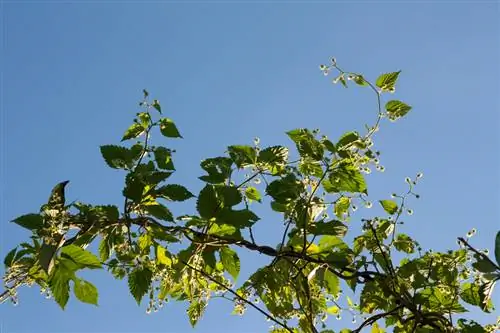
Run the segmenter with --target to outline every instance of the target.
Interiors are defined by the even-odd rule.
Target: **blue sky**
[[[334,55],[342,68],[363,73],[370,80],[385,72],[402,70],[396,97],[415,107],[406,118],[396,123],[384,122],[374,142],[381,151],[386,173],[368,176],[373,201],[388,198],[391,193],[405,191],[404,178],[422,171],[425,175],[418,189],[422,199],[411,204],[416,213],[407,219],[404,229],[425,247],[440,250],[456,247],[455,239],[475,226],[479,231],[472,242],[481,248],[492,247],[494,234],[500,227],[499,110],[500,12],[498,2],[432,2],[288,2],[284,1],[175,3],[171,2],[69,1],[64,4],[56,1],[4,1],[1,8],[3,29],[1,119],[1,256],[29,235],[7,222],[20,215],[38,210],[55,183],[69,178],[68,199],[97,204],[119,203],[123,174],[106,167],[100,156],[98,145],[117,143],[136,112],[143,87],[160,100],[167,115],[175,120],[185,139],[178,141],[160,141],[177,149],[175,180],[197,191],[200,159],[221,155],[228,144],[250,144],[255,136],[261,137],[262,145],[290,144],[283,132],[298,127],[319,128],[332,139],[351,129],[360,130],[376,116],[373,97],[366,89],[335,86],[317,68]],[[1,305],[0,312],[1,332],[262,332],[270,325],[258,314],[250,310],[244,318],[229,315],[232,306],[226,301],[214,301],[195,330],[190,329],[183,304],[171,304],[155,315],[146,315],[143,308],[138,308],[123,282],[114,282],[106,272],[86,274],[100,290],[100,307],[96,308],[71,300],[65,312],[39,295],[37,289],[21,289],[19,306]],[[279,219],[262,212],[261,241],[280,231]],[[242,255],[242,261],[264,264],[266,259]],[[187,211],[172,207],[178,215]]]

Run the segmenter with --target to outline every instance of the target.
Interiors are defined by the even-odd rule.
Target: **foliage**
[[[388,100],[383,110],[382,98],[386,92],[394,92],[401,71],[383,74],[373,84],[359,74],[342,71],[333,58],[331,64],[319,66],[325,74],[338,73],[333,82],[349,87],[350,81],[373,92],[378,106],[377,122],[363,134],[351,131],[332,141],[318,132],[299,127],[286,133],[296,147],[298,159],[290,160],[288,148],[281,146],[261,147],[257,138],[252,145],[230,145],[226,155],[206,159],[200,163],[204,173],[199,178],[204,184],[196,195],[183,185],[165,183],[175,170],[172,148],[151,145],[150,134],[156,129],[167,139],[183,138],[172,119],[163,117],[159,100],[149,101],[148,92],[144,91],[142,110],[121,139],[130,145],[104,145],[100,147],[104,161],[109,167],[126,172],[123,194],[123,210],[111,205],[91,205],[78,202],[67,203],[64,193],[67,180],[55,186],[48,201],[39,211],[18,217],[12,221],[31,232],[30,239],[6,254],[3,300],[17,301],[16,291],[20,286],[37,284],[64,309],[72,292],[82,302],[98,305],[98,288],[76,275],[83,269],[106,269],[117,279],[127,279],[130,293],[138,304],[149,296],[147,311],[156,310],[169,300],[187,301],[189,322],[194,326],[202,316],[212,297],[220,297],[234,301],[234,313],[242,315],[250,306],[275,324],[271,332],[360,332],[367,327],[373,332],[468,332],[494,331],[496,325],[483,326],[466,317],[467,308],[476,307],[487,313],[493,311],[492,295],[495,284],[500,278],[500,232],[495,239],[495,261],[468,243],[475,230],[458,239],[459,248],[445,252],[424,251],[417,241],[401,231],[401,215],[414,213],[407,206],[409,199],[418,198],[415,187],[423,174],[407,180],[407,191],[378,200],[384,214],[361,220],[363,229],[357,231],[352,221],[359,206],[371,208],[366,177],[372,170],[383,171],[373,140],[384,118],[394,121],[408,114],[410,106],[398,100]],[[283,218],[284,226],[279,243],[271,246],[255,242],[253,227],[262,220],[253,210],[259,204],[268,205]],[[244,251],[246,256],[261,254],[269,257],[269,263],[246,278],[239,275],[245,261],[239,258]],[[175,203],[189,200],[195,207],[188,215],[175,217],[171,209]],[[353,316],[353,327],[342,329],[326,322],[328,317]],[[99,242],[98,253],[94,254],[86,249],[92,242]],[[345,237],[349,230],[357,233],[349,243]]]

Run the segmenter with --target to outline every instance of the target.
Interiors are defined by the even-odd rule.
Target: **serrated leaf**
[[[213,185],[206,185],[200,192],[198,196],[197,205],[197,210],[201,217],[209,219],[215,216],[217,212],[220,208],[220,205]]]
[[[17,246],[10,251],[8,253],[5,257],[4,259],[4,263],[5,267],[9,267],[11,266],[13,262],[17,251]]]
[[[259,163],[272,164],[284,164],[288,160],[288,156],[289,152],[288,148],[281,146],[272,146],[261,150],[259,153],[258,160]]]
[[[262,196],[258,189],[256,189],[256,188],[251,186],[246,188],[245,193],[246,198],[250,200],[261,202],[262,198]]]
[[[170,222],[174,222],[174,220],[173,216],[171,212],[168,208],[163,205],[157,203],[152,205],[148,205],[144,207],[147,212],[151,215],[158,219]]]
[[[142,124],[136,123],[134,123],[127,129],[122,138],[121,142],[131,139],[136,138],[145,131],[145,129]]]
[[[326,222],[317,222],[309,226],[309,232],[314,235],[331,235],[339,237],[344,237],[348,229],[346,225],[339,221],[333,220]]]
[[[12,222],[17,224],[22,227],[32,231],[35,230],[42,228],[43,224],[44,221],[42,216],[38,214],[27,214],[17,217],[16,219],[12,220]]]
[[[394,246],[398,251],[402,251],[409,254],[414,252],[415,250],[415,243],[408,235],[402,234],[398,234],[395,241],[394,242]]]
[[[141,123],[143,128],[145,129],[149,127],[151,124],[151,117],[149,113],[145,112],[139,112],[137,116]]]
[[[496,283],[496,280],[492,280],[486,282],[480,286],[479,291],[481,303],[480,305],[482,310],[485,312],[489,313],[493,309],[493,305],[491,301],[491,299],[494,287]]]
[[[74,283],[74,293],[77,299],[85,303],[92,304],[98,306],[98,291],[96,287],[91,283],[82,279],[73,279]]]
[[[335,202],[334,207],[334,212],[336,216],[340,219],[344,219],[345,218],[345,214],[348,213],[351,202],[351,199],[348,197],[341,197]]]
[[[352,132],[347,132],[342,135],[339,139],[336,145],[336,150],[341,157],[346,157],[349,155],[347,151],[348,149],[351,145],[352,144],[360,139],[359,133],[354,131],[350,131]]]
[[[304,187],[297,179],[293,174],[288,174],[287,176],[280,179],[275,180],[268,185],[266,189],[267,194],[271,196],[276,202],[281,203],[286,203],[294,200],[298,198],[300,194],[304,191]]]
[[[298,167],[300,172],[304,175],[309,176],[314,176],[319,178],[323,175],[323,170],[319,162],[308,158],[304,158],[306,159],[301,159],[301,160]]]
[[[182,137],[177,128],[175,124],[171,119],[167,118],[162,118],[160,121],[160,130],[163,136],[171,138],[182,138]]]
[[[241,145],[232,145],[227,148],[231,158],[238,168],[241,168],[249,165],[253,165],[256,161],[257,155],[255,148],[251,146]]]
[[[388,114],[389,119],[391,120],[395,120],[404,116],[410,111],[412,107],[398,100],[392,100],[388,102],[387,102],[385,107]]]
[[[156,196],[157,195],[165,199],[172,201],[184,201],[194,197],[194,195],[182,185],[173,184],[170,184],[163,186],[155,190]]]
[[[327,290],[330,295],[334,296],[334,297],[338,295],[340,291],[340,281],[338,277],[329,270],[327,268],[323,268],[319,271],[318,275],[322,285]]]
[[[125,182],[125,187],[122,192],[124,197],[128,198],[137,203],[141,202],[143,197],[144,189],[146,185],[142,180],[133,173],[129,173],[126,177]]]
[[[114,145],[104,145],[99,148],[104,159],[108,166],[112,168],[119,169],[128,169],[132,168],[135,161],[136,156],[133,151],[125,147],[118,146]]]
[[[247,227],[251,227],[253,224],[259,220],[259,218],[256,214],[251,211],[247,209],[237,210],[223,209],[218,216],[218,221],[220,221],[224,224],[232,225],[240,229]]]
[[[191,302],[189,306],[187,311],[190,323],[192,325],[193,329],[203,314],[207,304],[206,303],[205,301],[200,301],[196,300]]]
[[[240,270],[240,260],[236,252],[228,247],[224,247],[219,250],[221,261],[223,265],[225,270],[232,276],[234,280],[236,280],[239,274]]]
[[[87,268],[94,269],[102,267],[99,259],[92,253],[78,246],[74,245],[69,245],[61,248],[61,255],[66,257],[70,259],[82,268]]]
[[[348,164],[342,164],[337,168],[332,171],[329,176],[329,180],[330,186],[329,191],[334,193],[341,192],[362,193],[367,194],[367,188],[365,180],[363,176],[357,168],[352,165]]]
[[[148,254],[149,254],[149,250],[152,244],[152,239],[150,235],[146,232],[139,236],[137,243],[139,247],[140,250],[145,252]]]
[[[157,261],[161,264],[166,265],[164,266],[170,267],[172,264],[172,260],[167,254],[167,252],[165,248],[159,245],[156,248],[156,255]]]
[[[389,91],[395,89],[395,85],[397,81],[399,75],[401,71],[397,71],[397,72],[386,73],[379,76],[376,81],[376,85],[384,91]]]
[[[172,159],[170,150],[164,147],[156,147],[154,151],[155,160],[158,166],[158,168],[168,170],[175,170]]]
[[[70,287],[69,282],[73,277],[74,273],[67,271],[64,267],[58,265],[53,271],[49,280],[49,286],[54,299],[60,307],[64,310],[65,307],[69,299],[69,291]]]
[[[100,258],[101,261],[104,262],[109,259],[109,258],[111,254],[111,250],[108,237],[103,237],[100,242],[99,245],[98,249]]]
[[[462,300],[469,304],[477,306],[481,306],[481,302],[480,287],[479,285],[474,283],[466,282],[461,287],[460,296]]]
[[[218,157],[214,158],[209,158],[202,161],[200,166],[209,174],[198,178],[209,183],[217,184],[224,183],[228,179],[232,172],[231,166],[233,162],[230,158],[226,157]]]
[[[132,295],[135,299],[139,306],[142,299],[149,289],[152,280],[153,274],[150,269],[146,267],[136,268],[128,275],[128,281],[129,289]]]
[[[395,214],[398,210],[399,207],[398,207],[397,203],[392,200],[381,200],[379,201],[381,205],[386,212],[391,215]]]
[[[299,153],[302,158],[310,158],[313,160],[318,161],[322,160],[324,153],[323,145],[316,139],[311,131],[307,129],[303,128],[298,128],[285,133],[295,142],[297,149]]]

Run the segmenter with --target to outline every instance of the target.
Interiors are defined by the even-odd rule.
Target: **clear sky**
[[[196,191],[201,187],[199,160],[222,154],[228,144],[251,144],[253,137],[259,136],[263,145],[290,144],[283,131],[299,127],[318,128],[334,139],[347,130],[360,130],[376,116],[372,94],[364,88],[334,86],[317,68],[334,55],[342,67],[374,79],[383,72],[402,70],[396,97],[415,107],[408,116],[394,124],[385,122],[375,141],[387,172],[368,176],[372,200],[388,198],[391,193],[405,191],[404,178],[422,171],[425,175],[418,189],[422,199],[412,204],[416,214],[406,219],[405,231],[420,241],[424,247],[442,250],[456,247],[456,237],[464,235],[472,226],[479,230],[472,242],[481,248],[492,247],[494,234],[500,227],[499,104],[500,48],[499,4],[494,1],[365,1],[361,2],[309,1],[228,1],[187,3],[164,1],[3,1],[2,10],[1,180],[1,257],[29,235],[8,222],[17,216],[36,211],[47,198],[53,185],[69,178],[68,198],[96,204],[120,203],[123,173],[105,167],[97,146],[118,142],[135,114],[143,87],[160,100],[167,115],[175,120],[185,139],[178,141],[161,141],[178,149],[175,180]],[[0,308],[0,332],[264,332],[270,324],[251,309],[244,318],[229,315],[232,305],[223,300],[213,302],[195,330],[191,330],[185,312],[186,304],[170,304],[152,316],[136,305],[124,281],[114,282],[105,271],[85,275],[100,289],[100,304],[98,308],[71,300],[63,313],[53,300],[45,301],[36,288],[20,290],[20,305],[3,304]],[[258,238],[263,242],[279,229],[280,221],[263,213]],[[243,273],[250,271],[245,262],[264,264],[268,259],[242,255]],[[173,207],[178,215],[189,212]]]

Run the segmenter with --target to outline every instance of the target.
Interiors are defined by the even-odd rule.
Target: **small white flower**
[[[420,171],[417,175],[417,178],[422,178],[423,177],[423,173],[421,172]]]
[[[407,212],[408,215],[413,215],[414,211],[412,209],[408,209]]]
[[[256,137],[254,139],[254,145],[258,145],[260,142],[260,138]]]
[[[358,206],[353,205],[352,204],[351,208],[354,213],[358,208],[356,207]]]
[[[469,238],[475,235],[477,231],[475,228],[471,229],[467,234],[467,238]]]
[[[411,184],[411,180],[410,177],[406,177],[405,179],[405,183],[406,182],[409,184]]]
[[[365,207],[367,208],[371,208],[373,205],[370,201],[366,201],[365,203]]]

